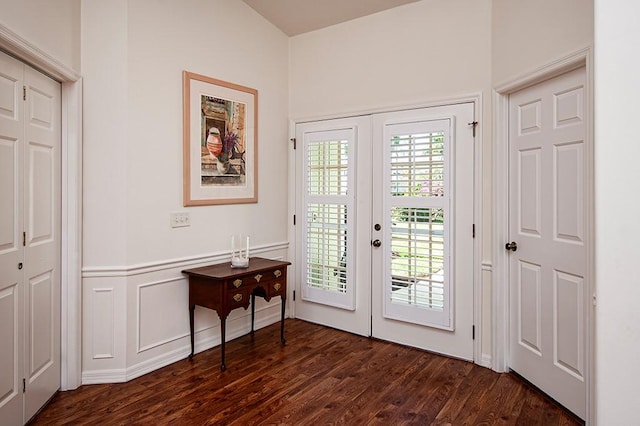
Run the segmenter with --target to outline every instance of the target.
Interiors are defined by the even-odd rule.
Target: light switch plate
[[[186,227],[190,226],[190,216],[189,212],[171,212],[170,215],[170,223],[172,228],[182,227]]]

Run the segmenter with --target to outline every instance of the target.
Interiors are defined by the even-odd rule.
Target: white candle
[[[249,236],[247,236],[246,241],[246,258],[248,261],[249,257]]]

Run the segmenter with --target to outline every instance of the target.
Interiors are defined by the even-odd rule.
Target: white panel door
[[[33,416],[60,387],[60,233],[61,143],[60,128],[61,100],[59,84],[12,58],[0,53],[0,210],[0,417],[6,425],[22,424]]]
[[[22,231],[23,227],[23,167],[23,147],[24,143],[23,106],[22,96],[23,88],[23,64],[0,52],[0,419],[4,419],[2,424],[15,425],[23,423],[23,399],[22,388],[23,368],[23,300],[24,275],[19,266],[23,261]]]
[[[510,255],[510,368],[526,378],[583,419],[586,413],[585,379],[586,369],[586,310],[588,306],[587,229],[587,178],[585,104],[585,69],[581,68],[511,95],[509,103],[510,173],[509,217]]]
[[[61,190],[61,85],[29,67],[25,67],[26,102],[24,114],[25,124],[25,160],[24,164],[25,224],[26,239],[24,267],[26,333],[25,334],[26,369],[25,420],[30,419],[60,387],[60,300]]]
[[[473,360],[473,230],[474,141],[473,134],[474,108],[472,103],[375,115],[373,119],[373,184],[373,213],[372,336],[468,360]]]
[[[371,215],[370,144],[370,117],[358,117],[300,124],[296,124],[296,181],[297,185],[296,236],[298,275],[296,279],[296,317],[362,335],[370,335],[370,220]]]

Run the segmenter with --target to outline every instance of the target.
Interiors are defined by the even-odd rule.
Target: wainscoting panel
[[[230,253],[220,253],[210,256],[200,256],[189,259],[184,258],[127,267],[90,267],[83,271],[83,283],[85,298],[83,317],[83,364],[82,383],[110,383],[127,381],[187,357],[190,352],[188,305],[188,281],[181,270],[228,261]],[[220,345],[220,319],[214,311],[198,306],[195,311],[195,354]],[[277,297],[268,302],[260,298],[256,299],[255,330],[280,321],[281,298]],[[232,311],[227,320],[227,341],[231,340],[246,334],[251,330],[251,310],[237,309]],[[287,259],[288,242],[253,248],[252,255],[279,260]],[[220,362],[219,353],[213,352],[211,362],[216,363]]]
[[[83,318],[82,331],[82,367],[84,371],[97,369],[111,371],[124,368],[126,360],[126,280],[121,277],[112,277],[110,278],[87,278],[83,280],[83,297],[82,314]]]
[[[137,333],[138,337],[137,352],[139,353],[185,337],[189,334],[188,309],[188,287],[184,277],[175,277],[138,286],[137,309]]]
[[[105,359],[114,357],[115,339],[115,334],[114,313],[115,306],[114,287],[109,288],[96,288],[92,289],[91,300],[91,313],[93,318],[92,325],[92,330],[93,341],[91,354],[93,359]]]

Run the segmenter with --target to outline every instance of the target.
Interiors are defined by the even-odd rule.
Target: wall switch
[[[186,227],[190,226],[190,214],[187,212],[171,212],[170,215],[170,223],[172,228],[182,227]]]

